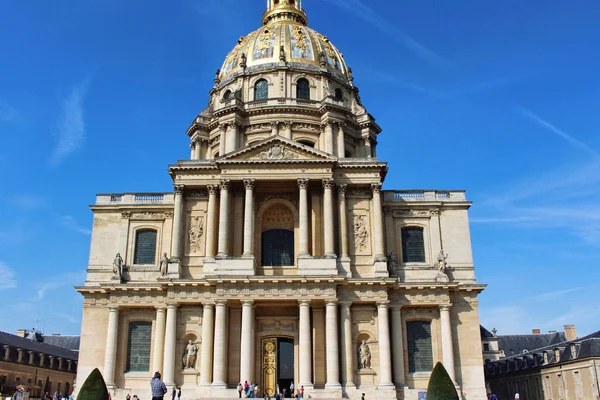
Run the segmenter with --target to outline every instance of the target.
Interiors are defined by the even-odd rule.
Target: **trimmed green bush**
[[[82,400],[109,400],[109,394],[102,375],[97,367],[90,374],[82,386],[77,397]]]
[[[451,379],[442,363],[438,362],[435,366],[430,377],[427,392],[427,400],[459,400],[459,398],[455,387]]]

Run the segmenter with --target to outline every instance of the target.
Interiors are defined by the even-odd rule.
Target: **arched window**
[[[401,229],[403,261],[404,263],[413,262],[425,262],[425,255],[423,233],[423,228],[417,227],[406,227]]]
[[[155,264],[157,237],[157,231],[152,229],[146,229],[142,230],[137,230],[135,237],[134,264],[140,264],[144,265]]]
[[[306,146],[313,148],[315,147],[315,143],[310,141],[304,140],[299,140],[298,143],[299,143]]]
[[[232,94],[231,90],[226,90],[223,96],[223,100],[227,101],[232,99]]]
[[[335,100],[343,100],[343,94],[341,89],[340,88],[336,88],[334,92],[334,96]]]
[[[268,82],[264,79],[260,79],[255,83],[254,90],[254,100],[264,100],[268,99]]]
[[[294,235],[293,231],[285,229],[272,229],[262,233],[262,266],[290,266],[294,265]]]
[[[145,372],[150,371],[151,330],[152,328],[152,322],[130,322],[129,327],[127,349],[127,359],[126,372],[134,371]]]
[[[409,368],[409,372],[427,372],[433,370],[433,355],[431,329],[431,321],[407,321],[407,328],[408,360]]]
[[[310,100],[310,85],[307,79],[303,78],[302,78],[297,81],[296,88],[296,97],[299,99],[303,99]]]

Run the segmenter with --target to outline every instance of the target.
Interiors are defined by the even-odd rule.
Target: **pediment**
[[[216,161],[219,163],[249,163],[258,162],[262,163],[267,162],[275,163],[304,162],[335,162],[337,158],[318,150],[279,136],[275,136],[266,139],[247,147],[226,155]]]

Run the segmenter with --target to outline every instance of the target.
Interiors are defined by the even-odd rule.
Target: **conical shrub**
[[[90,374],[82,386],[77,397],[82,400],[109,400],[109,394],[102,375],[100,371],[96,367]]]
[[[430,377],[427,392],[427,400],[459,400],[457,392],[452,380],[448,374],[442,363],[438,362],[435,366]]]

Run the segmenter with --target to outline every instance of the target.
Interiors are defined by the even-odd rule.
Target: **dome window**
[[[226,90],[223,96],[223,100],[225,101],[228,101],[232,99],[232,94],[231,90],[227,90],[227,92]]]
[[[268,98],[268,82],[264,79],[260,79],[255,83],[254,88],[254,100],[267,100]]]
[[[334,99],[337,100],[341,101],[343,100],[343,96],[342,91],[340,88],[336,88],[334,92]]]
[[[307,79],[303,78],[302,78],[297,81],[296,88],[296,96],[299,100],[300,99],[310,100],[310,85]]]

